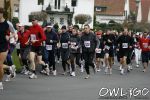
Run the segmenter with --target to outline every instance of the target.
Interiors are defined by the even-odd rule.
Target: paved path
[[[77,73],[76,77],[65,76],[59,75],[55,77],[53,76],[46,76],[38,74],[38,79],[34,79],[32,80],[28,79],[28,76],[18,74],[16,78],[10,82],[5,82],[4,85],[4,91],[0,93],[0,100],[104,100],[104,98],[100,97],[99,94],[100,89],[105,88],[123,88],[123,92],[129,89],[130,88],[135,88],[142,89],[145,87],[149,89],[150,91],[150,69],[149,67],[148,72],[144,73],[140,70],[142,70],[142,66],[141,65],[139,69],[134,67],[132,72],[128,74],[123,76],[119,74],[118,68],[116,64],[113,67],[113,74],[111,75],[105,75],[104,73],[104,69],[100,72],[99,72],[94,75],[91,68],[91,72],[92,77],[91,78],[86,80],[84,78],[86,74],[84,73]],[[150,100],[150,93],[148,93],[146,97],[140,96],[143,99],[137,98],[140,100]],[[62,69],[60,65],[56,65],[59,70],[60,73]],[[105,98],[108,98],[110,96],[105,96]],[[119,97],[116,97],[116,99],[111,99],[111,100],[115,100]],[[126,100],[130,99],[129,96]],[[110,100],[109,98],[105,100]]]

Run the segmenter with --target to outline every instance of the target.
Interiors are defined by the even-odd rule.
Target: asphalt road
[[[19,74],[18,73],[17,77],[10,82],[4,82],[4,91],[0,91],[0,100],[118,100],[133,100],[150,100],[150,93],[147,92],[150,90],[150,68],[147,69],[149,70],[145,73],[142,72],[142,66],[140,66],[140,68],[133,67],[133,68],[132,72],[131,72],[126,75],[120,75],[118,69],[118,65],[114,65],[113,68],[113,74],[111,75],[106,75],[104,72],[104,67],[101,72],[96,72],[98,73],[94,74],[91,68],[91,78],[89,79],[84,79],[85,75],[86,75],[84,71],[84,73],[80,73],[78,67],[77,70],[78,72],[76,77],[70,77],[69,75],[63,76],[59,74],[55,77],[51,75],[49,76],[38,74],[38,79],[34,79],[30,80],[27,76]],[[108,90],[112,90],[114,89],[119,90],[119,91],[116,97],[109,94]],[[57,64],[57,66],[58,72],[62,72],[61,64]],[[141,95],[136,96],[140,91],[144,93]],[[106,94],[107,91],[108,93],[104,97],[100,96]],[[124,94],[128,93],[122,97],[119,97]],[[122,95],[121,91],[123,91]],[[142,95],[146,94],[146,96]],[[131,92],[129,92],[130,89]]]

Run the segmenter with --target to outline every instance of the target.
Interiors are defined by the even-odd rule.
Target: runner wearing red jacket
[[[35,70],[35,57],[37,53],[37,58],[38,64],[41,64],[43,68],[44,67],[46,66],[44,62],[42,60],[42,51],[43,47],[42,46],[42,42],[46,40],[46,35],[45,37],[44,31],[40,25],[38,23],[37,19],[33,18],[35,19],[32,19],[32,25],[29,29],[30,33],[30,40],[31,44],[30,59],[31,67],[33,74],[28,78],[32,79],[37,78]]]
[[[25,69],[24,72],[25,75],[28,75],[29,73],[28,58],[28,56],[30,48],[29,44],[30,32],[29,30],[25,30],[24,25],[22,24],[17,25],[19,26],[18,37],[18,38],[20,45],[20,49],[21,59]]]
[[[141,37],[139,41],[140,47],[142,51],[142,61],[144,69],[143,72],[146,72],[146,70],[148,66],[148,59],[149,61],[148,57],[149,59],[150,45],[150,39],[148,38],[148,34],[149,33],[145,32],[143,33],[143,37]]]

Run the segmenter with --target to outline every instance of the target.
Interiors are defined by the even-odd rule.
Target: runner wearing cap
[[[52,69],[53,75],[56,75],[55,60],[55,51],[56,45],[58,41],[58,37],[55,31],[51,29],[54,27],[50,24],[48,24],[45,31],[46,38],[47,36],[45,43],[45,52],[44,56],[45,62],[50,68],[52,65]],[[45,73],[45,71],[48,76],[49,74],[49,70],[48,72],[49,68],[45,68],[40,72]]]
[[[42,65],[42,67],[45,67],[46,66],[44,62],[43,60],[42,62],[42,53],[43,51],[42,42],[46,40],[46,35],[45,37],[44,31],[40,25],[38,24],[38,20],[34,18],[32,20],[32,25],[29,29],[30,33],[30,40],[31,44],[30,59],[31,69],[33,73],[29,78],[32,79],[37,78],[36,71],[35,58],[37,54],[37,61],[38,61],[37,63]]]
[[[29,45],[30,31],[28,30],[26,30],[23,24],[19,24],[18,26],[19,26],[18,36],[18,40],[20,44],[20,49],[21,59],[23,64],[25,68],[24,74],[27,75],[30,73],[28,62],[28,56],[30,49],[30,45],[29,47],[30,43]]]

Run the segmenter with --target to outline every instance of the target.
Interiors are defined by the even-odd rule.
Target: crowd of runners
[[[90,78],[90,67],[92,68],[94,73],[101,71],[103,66],[105,68],[104,73],[111,75],[113,71],[112,68],[115,63],[116,63],[115,58],[117,58],[119,65],[118,69],[120,70],[120,74],[122,75],[126,74],[131,71],[133,66],[132,63],[133,58],[134,58],[136,65],[134,66],[139,67],[140,63],[143,65],[143,72],[147,71],[148,64],[150,57],[150,34],[147,32],[142,32],[138,33],[130,32],[126,27],[122,32],[118,32],[113,30],[109,30],[109,29],[104,32],[100,30],[95,32],[91,30],[90,26],[88,24],[83,26],[83,29],[80,29],[78,25],[73,25],[65,26],[65,25],[59,28],[58,24],[53,24],[49,23],[44,27],[40,26],[37,19],[35,18],[32,19],[32,25],[28,29],[21,23],[16,23],[16,31],[11,22],[5,20],[3,16],[4,10],[0,7],[0,89],[4,89],[3,88],[2,80],[9,81],[16,76],[16,71],[15,66],[12,60],[12,53],[16,48],[21,65],[22,69],[21,73],[29,76],[30,79],[37,79],[37,66],[40,66],[41,71],[40,72],[41,74],[50,75],[51,72],[55,77],[58,73],[56,63],[61,63],[62,68],[63,70],[62,75],[70,74],[70,76],[75,77],[76,75],[76,67],[80,68],[81,73],[85,71],[87,75],[86,75],[85,79]],[[3,79],[4,70],[6,74],[6,79]]]

